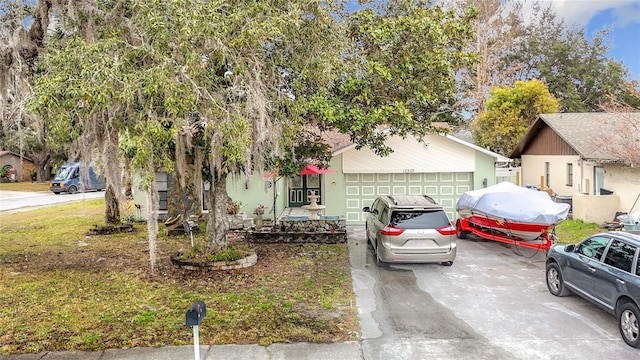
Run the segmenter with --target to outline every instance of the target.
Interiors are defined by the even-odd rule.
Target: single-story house
[[[35,165],[30,159],[20,155],[8,150],[0,150],[0,168],[13,169],[10,174],[8,180],[12,182],[23,181],[31,181],[31,178],[29,172],[35,170]]]
[[[285,209],[309,204],[308,194],[319,195],[318,204],[325,206],[324,215],[344,217],[348,226],[363,224],[365,219],[361,208],[370,205],[378,195],[421,194],[429,195],[443,205],[452,220],[457,218],[455,207],[458,199],[464,192],[496,184],[496,166],[511,162],[509,158],[449,135],[432,134],[419,141],[410,135],[405,139],[398,137],[390,137],[387,143],[394,151],[389,157],[381,157],[367,149],[356,150],[356,146],[343,137],[335,136],[331,139],[333,155],[328,168],[335,172],[305,175],[286,178],[271,174],[256,174],[245,179],[228,179],[227,190],[231,199],[241,204],[241,209],[248,217],[252,217],[255,209],[264,206],[264,219],[273,219],[279,217]],[[171,185],[171,177],[159,172],[157,176],[161,202],[167,199],[167,192]],[[146,207],[146,196],[138,190],[134,196],[135,203]]]
[[[539,185],[543,188],[549,188],[557,195],[571,199],[573,210],[573,218],[589,222],[600,223],[613,220],[617,212],[630,212],[635,203],[635,211],[640,211],[640,204],[636,203],[640,194],[640,167],[632,166],[606,143],[618,138],[610,134],[617,130],[623,121],[635,122],[637,130],[640,123],[640,113],[557,113],[555,114],[541,114],[528,130],[510,155],[511,159],[521,159],[521,185]]]

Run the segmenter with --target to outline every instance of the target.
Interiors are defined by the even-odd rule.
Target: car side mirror
[[[365,207],[361,210],[364,212],[371,212],[370,209],[370,207]]]
[[[565,251],[570,252],[574,252],[575,250],[575,244],[570,244],[565,247]]]

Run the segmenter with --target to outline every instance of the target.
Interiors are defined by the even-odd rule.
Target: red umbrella
[[[322,169],[312,164],[308,164],[304,169],[300,171],[300,175],[321,174],[328,173],[332,173],[336,172],[336,170],[330,169]]]

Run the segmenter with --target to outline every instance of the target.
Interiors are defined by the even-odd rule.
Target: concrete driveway
[[[350,227],[348,231],[352,273],[362,330],[362,351],[365,359],[614,359],[640,358],[640,350],[629,347],[620,337],[615,318],[576,296],[561,298],[555,297],[548,292],[545,282],[545,255],[530,249],[518,249],[506,244],[479,239],[459,240],[457,258],[452,267],[445,267],[438,264],[408,264],[376,266],[371,247],[365,243],[364,227]]]

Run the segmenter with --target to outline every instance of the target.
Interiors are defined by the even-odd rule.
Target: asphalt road
[[[376,266],[371,246],[365,244],[364,227],[349,227],[349,243],[353,278],[361,324],[362,350],[364,359],[577,359],[625,359],[640,358],[640,350],[629,347],[620,337],[615,318],[576,296],[558,298],[548,292],[545,282],[545,255],[532,249],[515,249],[509,245],[481,239],[459,240],[457,258],[451,268],[435,264],[409,264]]]
[[[11,212],[32,210],[32,209],[45,206],[50,206],[88,199],[92,199],[104,197],[104,191],[96,192],[91,192],[71,194],[63,193],[57,195],[49,191],[43,192],[23,192],[0,190],[0,212]]]

